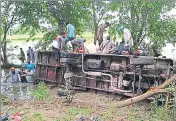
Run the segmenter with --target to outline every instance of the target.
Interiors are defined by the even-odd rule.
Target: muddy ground
[[[31,100],[29,101],[10,101],[9,105],[4,105],[3,108],[4,112],[8,107],[9,109],[9,114],[11,115],[19,111],[24,112],[24,114],[22,117],[23,121],[75,121],[81,117],[83,117],[86,119],[83,121],[90,121],[94,116],[94,118],[98,117],[98,121],[150,121],[150,103],[148,102],[141,102],[137,104],[121,108],[116,108],[116,103],[119,99],[120,101],[120,96],[115,96],[103,94],[92,92],[84,92],[76,93],[74,96],[73,101],[70,106],[68,103],[63,103],[61,102],[65,99],[62,97],[58,97],[57,94],[57,89],[54,89],[50,90],[50,96],[44,101]]]

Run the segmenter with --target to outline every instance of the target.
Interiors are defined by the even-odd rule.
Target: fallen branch
[[[173,76],[160,85],[156,87],[151,90],[146,92],[146,93],[143,94],[129,99],[117,102],[116,106],[119,108],[122,107],[127,106],[133,104],[137,102],[139,102],[152,96],[159,93],[168,93],[170,89],[163,89],[165,88],[172,82],[176,81],[176,75],[174,76]]]
[[[157,89],[162,89],[166,87],[172,82],[176,81],[176,75],[173,76],[160,85],[155,88]]]

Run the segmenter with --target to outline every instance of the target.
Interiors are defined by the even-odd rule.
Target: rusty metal
[[[52,84],[58,86],[64,85],[65,89],[69,92],[71,89],[80,87],[87,90],[92,89],[90,90],[110,92],[133,96],[139,93],[143,93],[153,86],[163,83],[165,80],[167,78],[172,75],[173,62],[171,59],[163,58],[149,57],[145,56],[141,57],[135,57],[127,55],[101,54],[85,54],[65,53],[61,53],[60,57],[60,61],[57,62],[54,58],[53,52],[46,51],[42,52],[38,52],[37,55],[38,56],[36,64],[36,73],[35,71],[36,79],[36,83],[38,80],[43,81],[47,84]],[[159,75],[166,74],[166,78]],[[58,65],[54,65],[59,62],[61,63]],[[68,94],[68,98],[71,97],[72,96]]]

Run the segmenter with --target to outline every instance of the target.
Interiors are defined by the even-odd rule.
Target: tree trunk
[[[165,82],[158,86],[153,88],[154,89],[150,90],[143,94],[129,99],[121,101],[119,101],[116,105],[118,108],[126,106],[133,104],[137,102],[139,102],[145,99],[147,99],[147,98],[159,93],[165,93],[169,91],[163,88],[165,88],[172,82],[176,81],[176,75],[167,80]]]
[[[131,22],[133,26],[129,29],[137,31],[136,30],[136,26],[135,28],[136,25],[136,21],[135,23],[136,15],[135,17],[136,13],[135,15],[135,9],[134,4],[136,4],[132,1],[131,3],[130,1],[130,10]],[[137,37],[133,34],[135,32],[131,31],[132,33],[131,33],[134,40],[134,46],[137,42],[136,39]]]
[[[3,53],[4,65],[4,66],[8,65],[7,50],[7,44],[6,39],[4,43]]]
[[[94,29],[94,43],[96,46],[97,37],[97,33],[98,27],[96,18],[95,7],[95,1],[93,1],[92,4],[93,13],[93,17]]]
[[[6,52],[6,49],[2,49],[1,60],[1,61],[3,65],[3,66],[7,66],[8,64],[8,60]]]
[[[61,29],[60,22],[58,20],[58,32],[59,34],[62,30]]]
[[[163,89],[155,89],[157,90],[153,90],[143,94],[139,96],[134,97],[123,101],[119,101],[116,106],[119,108],[133,104],[137,102],[139,102],[148,98],[156,94],[160,93],[164,93],[169,92],[167,90]]]
[[[2,57],[4,59],[1,60],[3,65],[5,66],[8,65],[7,51],[7,35],[8,29],[7,31],[8,27],[7,29],[7,24],[5,24],[4,29],[3,43],[3,46],[1,47],[2,49],[2,54],[3,52]]]
[[[3,66],[4,64],[4,59],[2,53],[1,54],[1,60]]]

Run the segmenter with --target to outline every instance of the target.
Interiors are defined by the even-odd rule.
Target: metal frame
[[[130,56],[124,55],[104,54],[82,54],[64,53],[70,55],[65,59],[73,59],[75,55],[77,60],[79,60],[79,64],[77,65],[72,65],[72,68],[79,70],[82,68],[82,71],[79,71],[81,74],[82,72],[86,74],[86,76],[83,76],[73,75],[81,78],[85,78],[84,83],[83,81],[81,85],[77,85],[75,86],[80,87],[88,89],[92,89],[96,91],[103,91],[113,93],[117,93],[130,96],[133,96],[138,93],[142,93],[141,88],[141,82],[143,81],[142,77],[149,78],[160,78],[160,76],[158,75],[147,74],[143,73],[143,69],[142,67],[146,64],[140,65],[142,64],[136,65],[134,65],[133,71],[128,71],[128,68],[132,66],[130,63],[130,59],[134,57]],[[123,62],[119,63],[122,67],[121,73],[122,71],[125,76],[131,76],[134,84],[135,86],[136,81],[138,81],[135,77],[139,77],[139,81],[138,87],[137,90],[138,90],[136,93],[134,86],[130,92],[127,90],[122,89],[122,90],[115,87],[114,88],[112,82],[115,74],[118,78],[119,72],[115,72],[108,70],[91,70],[83,67],[84,64],[83,61],[88,61],[86,60],[90,58],[99,59],[110,59],[111,62],[108,62],[111,64],[112,61],[116,61],[120,60]],[[48,68],[50,67],[54,67],[55,69],[55,80],[51,80],[43,79],[40,77],[36,77],[36,80],[39,80],[38,79],[45,82],[49,82],[53,84],[53,85],[60,86],[59,81],[57,77],[63,75],[58,75],[58,71],[57,73],[58,68],[62,70],[63,69],[67,67],[65,65],[68,63],[66,62],[61,64],[61,66],[54,66],[50,63],[49,65],[49,59],[51,55],[52,51],[45,51],[41,52],[38,52],[38,57],[42,59],[42,55],[48,53],[47,63],[43,63],[37,62],[36,67],[42,66],[40,67],[45,66],[47,67],[47,74],[48,72]],[[172,60],[170,59],[162,58],[158,58],[152,57],[152,59],[156,60],[156,64],[157,62],[157,60],[161,60],[167,63],[168,64],[166,69],[164,70],[167,70],[167,75],[170,76],[170,69],[172,62]],[[98,82],[96,77],[110,77],[110,80],[105,79],[100,82]],[[95,77],[95,79],[90,78],[89,75],[91,75]],[[84,59],[81,60],[81,56],[85,57],[84,58]],[[95,87],[92,87],[91,84],[95,85]],[[106,87],[107,87],[107,89],[103,88]],[[142,58],[144,57],[140,57],[138,58]],[[118,80],[116,83],[118,84]],[[155,68],[152,69],[156,70]],[[40,70],[41,69],[37,70],[40,71]],[[110,67],[106,68],[107,69]],[[100,84],[101,86],[98,85]],[[138,72],[137,70],[138,68]]]

